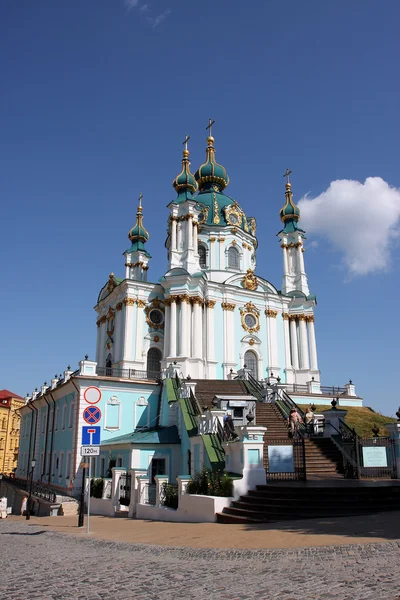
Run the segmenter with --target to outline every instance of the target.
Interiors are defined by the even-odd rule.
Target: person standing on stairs
[[[291,434],[293,438],[296,434],[298,430],[299,425],[302,421],[302,420],[296,409],[291,409],[288,419],[288,423]]]
[[[314,432],[314,414],[310,407],[308,407],[305,416],[304,421],[305,419],[305,424],[307,433],[311,436]]]

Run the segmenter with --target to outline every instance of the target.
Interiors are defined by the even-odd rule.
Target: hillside
[[[373,437],[372,429],[375,424],[380,428],[379,436],[387,436],[388,432],[384,425],[391,422],[395,422],[398,420],[392,417],[388,417],[376,412],[372,409],[368,407],[340,407],[349,411],[345,418],[345,421],[348,426],[355,429],[358,435],[362,437]],[[321,405],[316,408],[317,413],[323,410],[328,410],[332,408],[330,405],[325,406]],[[299,404],[300,408],[305,411],[308,405]]]

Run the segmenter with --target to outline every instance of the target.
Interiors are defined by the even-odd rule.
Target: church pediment
[[[251,291],[255,291],[266,292],[274,294],[278,294],[277,290],[271,283],[264,279],[256,275],[250,269],[247,273],[235,274],[228,278],[224,283],[226,285],[231,285],[243,289],[247,289]]]

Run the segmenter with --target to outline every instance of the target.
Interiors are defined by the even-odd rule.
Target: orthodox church
[[[100,293],[96,307],[98,328],[96,363],[116,374],[118,370],[147,371],[158,376],[170,363],[179,362],[183,376],[202,379],[226,379],[245,365],[257,380],[273,375],[290,384],[301,384],[320,379],[314,324],[315,295],[310,294],[304,263],[304,246],[305,232],[299,226],[300,212],[294,201],[288,170],[284,205],[279,213],[283,226],[278,235],[283,255],[283,276],[281,290],[256,273],[257,238],[255,217],[246,214],[238,201],[225,193],[229,180],[225,167],[217,163],[214,142],[210,125],[205,162],[192,175],[186,139],[181,171],[172,182],[178,196],[169,204],[168,231],[165,245],[168,257],[168,270],[158,283],[149,283],[148,276],[151,255],[145,250],[149,235],[143,223],[142,197],[140,196],[135,226],[129,232],[130,248],[125,251],[125,279],[118,279],[112,274]]]
[[[293,199],[290,171],[286,171],[285,201],[280,211],[281,227],[278,236],[283,257],[283,276],[280,290],[256,272],[257,253],[256,218],[245,213],[239,202],[225,193],[230,181],[225,168],[217,162],[210,120],[205,161],[193,175],[190,169],[188,136],[184,143],[181,171],[172,182],[177,196],[169,205],[168,227],[165,245],[168,258],[168,269],[160,279],[148,277],[151,257],[145,247],[150,236],[145,227],[141,194],[135,224],[129,232],[130,247],[124,252],[125,276],[122,280],[111,274],[98,295],[96,359],[82,359],[76,372],[69,368],[26,397],[22,411],[17,477],[28,478],[32,472],[33,480],[74,495],[80,494],[82,478],[81,446],[100,445],[100,453],[93,461],[93,476],[104,478],[111,468],[141,470],[153,481],[156,474],[163,474],[173,482],[177,476],[193,474],[204,466],[224,468],[225,459],[217,422],[228,411],[236,425],[243,425],[250,412],[256,424],[263,411],[257,411],[257,402],[263,403],[274,385],[274,393],[289,394],[299,404],[329,404],[333,395],[341,395],[341,405],[358,406],[362,404],[351,381],[341,389],[321,387],[314,324],[315,296],[309,291],[304,260],[305,231],[299,226],[300,212]]]

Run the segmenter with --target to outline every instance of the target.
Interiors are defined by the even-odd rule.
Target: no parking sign
[[[101,418],[102,414],[100,409],[96,406],[89,406],[84,409],[83,414],[83,418],[87,424],[93,425],[99,422]]]

